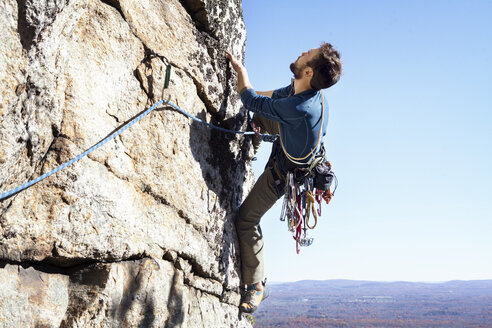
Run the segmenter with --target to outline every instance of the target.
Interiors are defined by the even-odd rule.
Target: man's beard
[[[297,66],[297,61],[295,62],[290,64],[290,69],[293,74],[295,79],[300,79],[302,76],[302,70],[304,67],[301,68]]]

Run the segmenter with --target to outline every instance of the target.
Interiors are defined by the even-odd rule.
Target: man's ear
[[[307,77],[312,78],[313,76],[314,71],[313,70],[310,66],[306,66],[306,68],[304,70],[304,76]]]

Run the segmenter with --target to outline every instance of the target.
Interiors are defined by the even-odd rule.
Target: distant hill
[[[270,298],[265,301],[255,315],[256,328],[267,327],[492,327],[492,280],[470,281],[452,281],[441,283],[403,282],[381,282],[341,280],[313,281],[308,280],[291,283],[279,283],[268,285],[271,291]]]

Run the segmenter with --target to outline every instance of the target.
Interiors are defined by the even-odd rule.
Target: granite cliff
[[[209,130],[164,105],[115,139],[76,163],[28,189],[0,202],[0,327],[250,327],[246,320],[241,320],[237,310],[240,280],[237,244],[233,221],[236,209],[251,186],[253,177],[247,159],[250,155],[250,139]],[[235,92],[235,80],[223,53],[226,49],[243,58],[246,36],[240,0],[141,0],[1,0],[0,12],[0,192],[4,192],[49,171],[76,156],[162,98],[166,64],[172,64],[173,74],[165,96],[171,95],[172,102],[207,121],[227,128],[245,129],[245,113]]]

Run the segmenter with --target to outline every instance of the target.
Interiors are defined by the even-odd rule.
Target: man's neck
[[[304,79],[295,79],[294,82],[294,94],[298,94],[307,90],[311,90],[310,81],[308,81]]]

